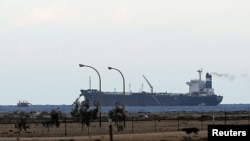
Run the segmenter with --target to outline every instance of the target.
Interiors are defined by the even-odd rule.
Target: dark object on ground
[[[182,131],[184,131],[188,134],[191,134],[192,132],[196,134],[198,133],[199,129],[194,127],[192,128],[183,128]]]

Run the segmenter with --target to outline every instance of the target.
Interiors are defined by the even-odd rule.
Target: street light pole
[[[123,75],[121,71],[117,69],[112,67],[108,67],[109,70],[113,69],[118,71],[121,75],[123,79],[123,104],[122,107],[123,105],[123,110],[125,110],[125,80]]]
[[[96,71],[99,77],[99,127],[101,127],[101,107],[102,103],[101,94],[101,78],[99,73],[94,67],[86,65],[80,64],[78,65],[81,67],[87,67],[91,68]]]

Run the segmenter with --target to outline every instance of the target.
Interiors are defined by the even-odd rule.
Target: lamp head
[[[80,64],[79,65],[80,67],[84,67],[86,65]]]
[[[112,67],[108,67],[109,70],[114,69]]]

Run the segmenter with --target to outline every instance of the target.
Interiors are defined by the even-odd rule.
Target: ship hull
[[[17,107],[29,107],[29,104],[25,103],[19,103],[18,102]]]
[[[220,104],[223,98],[222,96],[212,95],[200,96],[185,94],[179,94],[159,93],[144,93],[146,92],[138,93],[134,93],[126,94],[124,97],[123,93],[114,93],[102,92],[100,95],[99,91],[91,90],[81,90],[81,94],[86,98],[84,99],[89,101],[90,105],[92,105],[96,102],[100,102],[102,106],[113,106],[117,104],[121,105],[130,106],[202,106],[215,106]]]

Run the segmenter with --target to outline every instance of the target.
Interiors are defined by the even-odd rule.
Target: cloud
[[[4,14],[0,14],[2,21],[6,23],[10,23],[19,26],[46,25],[54,24],[93,25],[146,25],[144,24],[153,25],[174,25],[172,26],[180,25],[202,27],[205,26],[228,26],[231,30],[233,25],[238,24],[243,20],[245,24],[250,22],[246,21],[249,11],[248,4],[244,3],[228,1],[211,1],[207,2],[193,1],[159,1],[153,2],[149,0],[131,1],[79,1],[69,2],[61,0],[62,1],[54,1],[50,2],[42,1],[26,2],[26,1],[11,3],[6,2],[6,4],[0,7],[0,13],[8,13],[8,15]]]
[[[68,25],[85,25],[108,24],[124,24],[128,23],[129,19],[129,8],[120,4],[116,6],[109,5],[109,3],[103,2],[97,5],[95,3],[91,2],[86,3],[82,2],[74,3],[43,3],[44,4],[38,3],[33,3],[28,7],[23,4],[19,4],[26,8],[20,8],[21,6],[17,8],[15,6],[7,8],[0,10],[0,12],[8,12],[9,14],[8,16],[2,15],[0,13],[0,17],[4,18],[3,22],[19,27],[26,26],[52,25],[59,25],[63,24]]]
[[[61,7],[55,6],[50,7],[38,8],[31,9],[29,13],[25,14],[20,18],[16,20],[20,21],[17,23],[17,25],[24,26],[36,25],[57,24],[61,22],[66,20],[65,17],[70,14],[68,10]]]

